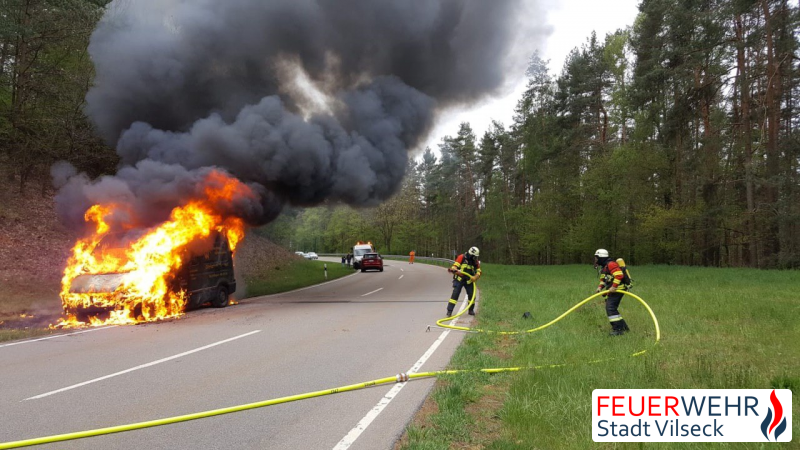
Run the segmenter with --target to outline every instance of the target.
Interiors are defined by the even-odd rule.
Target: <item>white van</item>
[[[371,242],[366,242],[358,241],[356,245],[352,248],[353,262],[353,267],[355,270],[359,270],[361,261],[364,255],[368,253],[375,253],[375,250]]]

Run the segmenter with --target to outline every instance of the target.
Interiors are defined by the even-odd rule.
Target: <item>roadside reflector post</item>
[[[324,272],[325,278],[327,281],[328,277],[327,269],[327,265],[325,262],[324,267]]]

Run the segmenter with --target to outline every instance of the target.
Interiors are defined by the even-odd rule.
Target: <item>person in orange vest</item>
[[[618,291],[624,291],[628,289],[631,283],[629,275],[614,259],[609,257],[609,252],[604,249],[598,249],[595,253],[594,257],[595,263],[595,268],[600,268],[600,283],[596,291],[598,293],[604,290],[608,290],[609,292],[606,297],[606,311],[611,327],[610,336],[619,336],[630,330],[629,327],[619,312],[618,308],[624,294]]]
[[[410,258],[409,259],[409,263],[412,264],[414,263],[415,255],[415,251],[412,250],[409,254]]]
[[[447,317],[451,316],[460,295],[462,288],[466,289],[467,301],[471,300],[474,293],[474,283],[480,278],[481,274],[480,263],[478,259],[480,250],[476,247],[471,247],[466,253],[458,256],[451,267],[448,271],[453,274],[453,291],[447,307]],[[475,315],[475,304],[473,302],[468,311],[469,315]]]

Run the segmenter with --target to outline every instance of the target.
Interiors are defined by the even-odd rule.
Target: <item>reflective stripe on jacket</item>
[[[611,260],[601,269],[600,276],[600,283],[599,287],[607,289],[613,286],[619,289],[627,289],[627,285],[623,284],[624,274],[622,269],[615,261]]]
[[[470,259],[461,254],[456,259],[452,266],[451,265],[451,270],[455,271],[459,271],[473,276],[477,275],[481,273],[480,262],[476,259],[474,259],[474,266],[469,263]],[[453,278],[458,281],[464,281],[465,278],[456,273]]]

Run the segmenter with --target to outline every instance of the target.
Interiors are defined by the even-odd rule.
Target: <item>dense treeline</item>
[[[543,61],[533,56],[528,73],[528,84],[510,124],[497,123],[480,137],[466,124],[411,164],[403,190],[378,208],[358,211],[343,207],[290,210],[263,232],[285,245],[306,250],[345,251],[357,239],[374,239],[384,252],[447,255],[476,244],[482,248],[484,260],[520,264],[553,264],[585,261],[595,247],[607,247],[637,263],[668,263],[719,266],[800,267],[800,116],[800,60],[798,51],[800,11],[786,0],[642,0],[638,19],[630,28],[599,38],[593,34],[582,47],[572,50],[559,74],[552,75]],[[89,37],[108,0],[0,0],[0,175],[18,180],[20,191],[34,181],[48,187],[50,165],[64,159],[92,175],[114,172],[118,160],[112,149],[102,143],[81,109],[94,72],[87,51]]]
[[[98,138],[83,112],[84,98],[92,80],[93,71],[87,50],[90,35],[101,15],[103,6],[110,0],[0,0],[0,167],[5,176],[18,180],[20,190],[33,181],[41,183],[43,189],[50,185],[49,169],[58,160],[67,160],[94,175],[114,171],[117,159],[115,153]]]
[[[593,34],[582,47],[571,51],[559,76],[551,76],[543,60],[532,57],[527,88],[508,127],[497,123],[480,138],[464,123],[455,135],[443,139],[437,152],[428,151],[411,163],[403,190],[394,199],[376,209],[357,211],[338,206],[290,212],[264,231],[274,239],[301,250],[344,251],[357,239],[377,240],[381,252],[447,255],[478,244],[484,260],[517,264],[555,264],[587,261],[596,247],[606,247],[636,264],[658,263],[718,266],[800,267],[800,139],[798,107],[800,100],[800,64],[798,49],[800,10],[785,0],[643,0],[634,26],[599,39]]]

